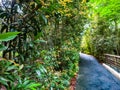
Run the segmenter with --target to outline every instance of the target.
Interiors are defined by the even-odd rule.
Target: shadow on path
[[[99,64],[95,58],[89,55],[83,54],[81,54],[80,57],[80,65],[79,74],[77,79],[76,90],[120,90],[120,80],[119,80],[115,77],[100,64]]]

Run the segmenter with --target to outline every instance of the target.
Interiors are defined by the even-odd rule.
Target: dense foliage
[[[119,0],[60,0],[2,0],[2,3],[0,3],[0,58],[0,87],[9,90],[68,90],[70,83],[70,79],[76,74],[78,70],[78,66],[79,56],[78,54],[80,50],[85,53],[91,54],[101,59],[101,56],[106,53],[115,54],[120,55],[120,38],[119,40],[120,34],[120,5]]]
[[[85,1],[75,0],[28,0],[30,1],[22,0],[10,0],[6,1],[7,0],[2,0],[4,1],[1,5],[0,10],[0,21],[1,19],[0,31],[1,35],[0,36],[0,48],[2,55],[1,55],[0,64],[0,86],[7,89],[8,90],[54,90],[52,89],[59,90],[63,90],[68,89],[70,83],[69,82],[71,77],[72,77],[76,74],[78,70],[78,66],[79,56],[78,54],[80,50],[80,47],[81,33],[83,29],[85,17],[83,12],[85,7],[84,5]]]
[[[85,25],[85,31],[83,33],[84,35],[82,41],[82,46],[81,44],[82,50],[86,53],[88,53],[93,55],[99,58],[104,54],[106,53],[120,55],[120,38],[119,40],[120,34],[120,16],[119,18],[120,12],[120,2],[117,0],[90,0],[90,2],[86,3],[86,7],[88,8],[85,13],[86,13],[87,21]]]

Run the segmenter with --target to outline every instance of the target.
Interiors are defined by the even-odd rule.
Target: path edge
[[[109,66],[107,64],[103,63],[101,64],[110,72],[117,78],[120,80],[120,73],[119,73]]]

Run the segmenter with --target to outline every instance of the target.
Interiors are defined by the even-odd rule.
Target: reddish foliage
[[[70,85],[69,90],[75,90],[76,82],[76,81],[78,74],[76,74],[70,81]]]
[[[0,90],[7,90],[5,86],[1,85],[0,86]]]

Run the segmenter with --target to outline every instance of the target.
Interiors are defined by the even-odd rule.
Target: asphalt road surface
[[[100,64],[99,64],[95,58],[89,55],[83,54],[81,52],[80,57],[80,62],[79,66],[80,64],[79,74],[77,79],[76,88],[75,90],[120,90],[120,80],[119,80],[107,70]]]

